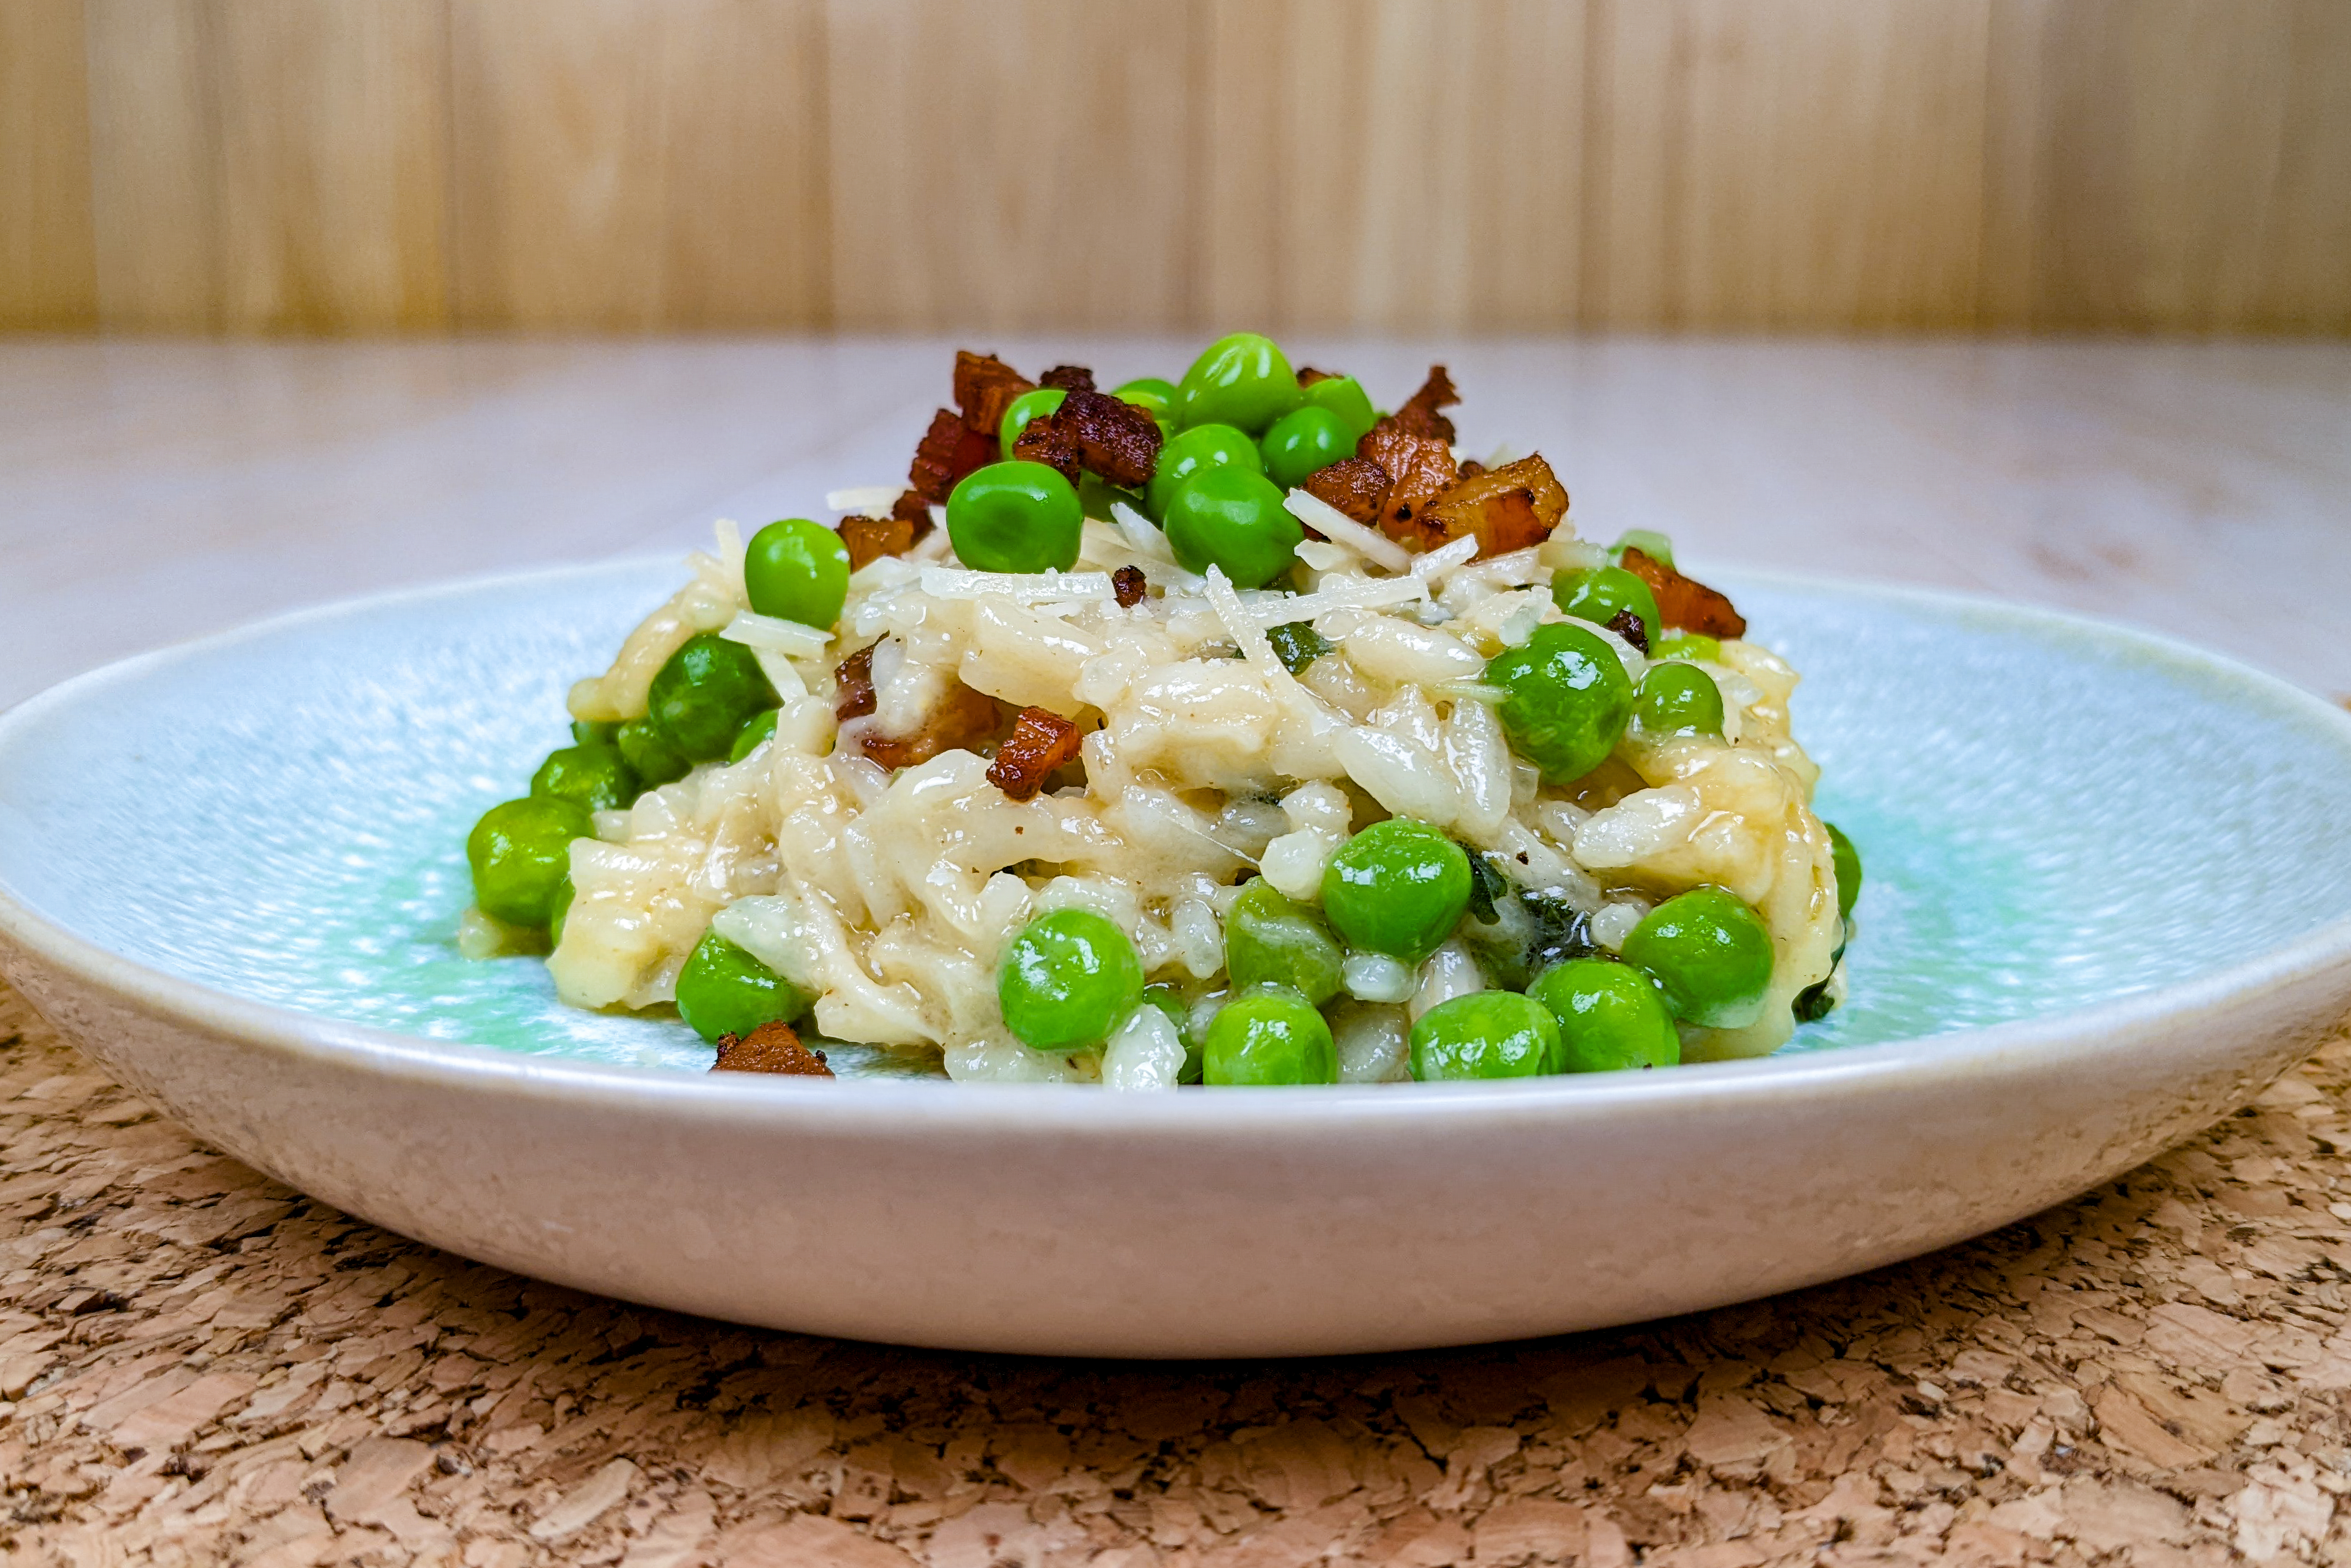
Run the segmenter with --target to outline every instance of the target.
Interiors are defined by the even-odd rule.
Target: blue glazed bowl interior
[[[562,697],[572,680],[602,669],[627,630],[674,586],[674,567],[641,560],[423,591],[309,613],[84,677],[0,717],[0,885],[43,917],[134,962],[252,1000],[434,1039],[585,1061],[705,1071],[710,1054],[674,1017],[597,1016],[559,1006],[537,959],[465,960],[453,944],[468,888],[462,841],[486,806],[522,792],[541,756],[568,739]],[[1867,869],[1844,1008],[1800,1031],[1791,1052],[1907,1040],[2090,1007],[2228,969],[2351,915],[2351,719],[2272,679],[2149,637],[2024,610],[1897,590],[1725,577],[1760,640],[1784,653],[1807,677],[1795,700],[1796,734],[1824,769],[1818,806],[1858,844]]]

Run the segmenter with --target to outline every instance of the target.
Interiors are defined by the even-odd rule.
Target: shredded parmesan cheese
[[[826,494],[825,502],[826,508],[836,513],[887,517],[903,487],[891,486],[867,486],[831,490]]]
[[[1404,547],[1374,530],[1357,523],[1303,489],[1291,489],[1284,499],[1284,507],[1299,520],[1332,541],[1345,545],[1370,562],[1394,572],[1409,570],[1414,559]]]

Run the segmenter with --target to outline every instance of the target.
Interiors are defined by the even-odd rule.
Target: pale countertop
[[[820,508],[830,487],[899,481],[931,407],[946,401],[953,341],[705,339],[268,343],[16,339],[0,350],[0,706],[109,660],[298,606],[436,579],[699,544],[716,516],[754,523]],[[2351,643],[2340,634],[2351,592],[2351,343],[1596,339],[1420,343],[1292,340],[1299,361],[1360,373],[1378,399],[1399,400],[1439,358],[1466,393],[1457,415],[1465,444],[1534,446],[1554,461],[1585,533],[1606,539],[1635,525],[1674,534],[1686,564],[1731,563],[1963,588],[2129,621],[2228,652],[2333,696],[2351,692]],[[1186,344],[1132,339],[1021,340],[972,334],[1031,373],[1061,361],[1092,364],[1106,380],[1182,371]]]

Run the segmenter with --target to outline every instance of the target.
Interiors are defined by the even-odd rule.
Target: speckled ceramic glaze
[[[558,1006],[538,961],[466,962],[453,948],[466,826],[565,739],[561,697],[670,587],[670,565],[636,562],[434,590],[318,612],[99,671],[0,716],[0,969],[82,1047],[211,1140],[333,1204],[470,1256],[663,1306],[815,1332],[978,1348],[1154,1355],[1288,1354],[1422,1345],[1554,1332],[1700,1308],[1884,1263],[2003,1223],[2119,1172],[2249,1098],[2351,1005],[2351,716],[2229,662],[2116,628],[1942,595],[1760,578],[1726,580],[1761,634],[1804,671],[1796,729],[1825,769],[1821,802],[1867,861],[1849,1005],[1770,1061],[1528,1083],[1143,1095],[864,1078],[824,1084],[706,1075],[708,1052],[673,1018],[588,1015]]]

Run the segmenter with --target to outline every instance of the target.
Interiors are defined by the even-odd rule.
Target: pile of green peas
[[[1239,588],[1260,588],[1289,572],[1304,530],[1283,506],[1285,493],[1320,468],[1351,455],[1377,416],[1366,392],[1353,377],[1327,377],[1303,387],[1278,343],[1260,334],[1239,332],[1211,343],[1177,382],[1149,377],[1125,382],[1112,394],[1153,414],[1165,437],[1153,474],[1138,496],[1110,492],[1104,500],[1124,498],[1161,526],[1179,563],[1198,573],[1214,564]],[[946,502],[948,533],[958,559],[977,570],[1010,572],[1067,570],[1077,559],[1088,504],[1083,490],[1044,464],[1011,458],[977,469],[959,482]],[[998,435],[1005,454],[1030,422],[1057,409],[1067,394],[1041,387],[1021,395],[1006,409]]]
[[[1215,1086],[1335,1083],[1339,1060],[1324,1009],[1343,997],[1349,956],[1367,953],[1417,966],[1455,933],[1468,912],[1476,880],[1468,850],[1427,823],[1395,817],[1353,834],[1330,858],[1317,906],[1293,901],[1260,879],[1245,883],[1228,907],[1224,927],[1228,986],[1204,1030],[1194,1028],[1194,1011],[1170,987],[1147,987],[1135,946],[1119,925],[1092,911],[1064,908],[1035,918],[1013,938],[998,968],[998,998],[1009,1032],[1036,1050],[1074,1053],[1097,1049],[1141,1006],[1159,1006],[1176,1024],[1190,1056],[1186,1080]],[[1621,956],[1591,956],[1549,964],[1523,989],[1477,990],[1430,1008],[1410,1030],[1410,1071],[1420,1081],[1472,1080],[1667,1066],[1680,1061],[1680,1025],[1736,1028],[1760,1018],[1773,975],[1771,936],[1756,911],[1722,887],[1699,886],[1656,904],[1625,941]],[[1849,915],[1861,869],[1849,841],[1833,829],[1841,910]]]
[[[548,930],[556,941],[570,895],[569,861],[571,840],[592,836],[592,812],[626,808],[644,790],[683,778],[697,762],[740,761],[774,732],[779,711],[778,695],[749,648],[708,632],[690,638],[666,660],[649,685],[646,713],[623,722],[574,721],[572,745],[551,751],[533,776],[528,796],[492,806],[468,836],[467,850],[477,908],[507,925]],[[834,626],[845,602],[850,569],[848,551],[836,532],[809,519],[790,517],[758,529],[746,548],[745,580],[752,611],[824,630]]]
[[[1657,602],[1646,582],[1621,566],[1608,565],[1557,575],[1552,585],[1552,601],[1570,620],[1540,627],[1524,644],[1498,653],[1487,665],[1485,682],[1507,694],[1497,711],[1515,749],[1540,768],[1549,783],[1569,784],[1607,758],[1627,729],[1648,740],[1724,734],[1725,708],[1719,685],[1698,664],[1720,659],[1720,643],[1703,635],[1664,636]],[[1587,625],[1605,627],[1627,613],[1635,618],[1652,662],[1636,687],[1613,647]],[[1626,536],[1637,547],[1670,561],[1670,544],[1660,536],[1644,532]]]

